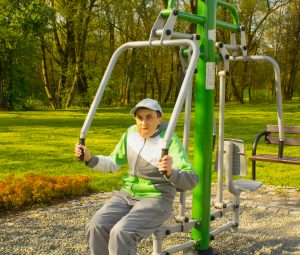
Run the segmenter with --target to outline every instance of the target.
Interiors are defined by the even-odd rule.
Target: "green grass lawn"
[[[84,174],[93,176],[92,185],[95,191],[109,191],[120,188],[121,178],[126,172],[126,168],[116,174],[105,174],[88,169],[73,156],[74,145],[78,140],[81,128],[85,119],[87,111],[38,111],[36,112],[0,112],[0,143],[1,147],[0,160],[0,175],[2,179],[7,175],[13,173],[20,177],[29,172],[40,173],[47,175],[65,175]],[[244,105],[228,104],[225,111],[225,137],[244,139],[247,157],[250,157],[252,142],[256,135],[264,129],[265,124],[277,124],[276,104],[248,104]],[[100,108],[93,120],[92,125],[87,135],[86,143],[92,153],[106,155],[110,153],[127,127],[135,123],[127,108]],[[257,162],[257,179],[263,181],[265,185],[274,185],[300,187],[300,166]],[[283,103],[284,109],[284,121],[286,125],[300,125],[300,102]],[[277,154],[277,147],[272,145],[267,146],[262,143],[257,150]],[[285,147],[285,155],[300,155],[300,147]],[[181,138],[183,127],[183,113],[176,128],[176,132]],[[190,157],[193,162],[193,124],[190,141]],[[165,109],[165,119],[169,120],[172,109]],[[248,179],[250,176],[250,162],[248,162]],[[216,180],[215,173],[212,181]],[[194,116],[192,113],[192,125]]]

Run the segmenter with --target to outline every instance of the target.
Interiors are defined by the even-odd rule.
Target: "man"
[[[162,110],[158,102],[152,99],[144,99],[133,108],[130,113],[134,115],[136,123],[126,131],[110,156],[91,155],[86,146],[77,144],[75,148],[75,156],[79,156],[83,148],[85,162],[88,167],[106,172],[115,172],[127,162],[129,167],[128,175],[123,178],[122,189],[114,194],[104,205],[100,210],[96,212],[86,227],[86,234],[92,255],[135,255],[137,243],[146,236],[152,233],[171,216],[173,202],[177,188],[184,190],[192,189],[198,183],[198,178],[192,167],[186,152],[177,136],[173,134],[169,148],[169,154],[161,158],[161,151],[163,139],[167,126],[163,121]]]

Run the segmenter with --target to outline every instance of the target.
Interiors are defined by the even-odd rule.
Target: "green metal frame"
[[[196,227],[192,229],[192,238],[197,244],[195,248],[200,254],[211,250],[209,244],[211,240],[210,233],[210,208],[211,186],[212,157],[213,117],[214,93],[214,88],[209,87],[207,77],[212,75],[209,70],[208,65],[214,66],[215,62],[219,60],[215,50],[215,40],[216,28],[223,29],[233,32],[240,32],[240,26],[237,12],[234,6],[226,2],[219,0],[197,0],[197,15],[183,12],[178,10],[178,14],[177,18],[188,22],[197,24],[197,32],[201,38],[199,42],[200,52],[200,56],[197,66],[198,72],[196,76],[195,103],[194,143],[194,166],[198,174],[200,183],[193,189],[192,218],[199,222]],[[225,8],[231,13],[233,23],[216,20],[216,10],[218,6]],[[168,17],[175,8],[175,0],[168,0],[167,9],[162,10],[163,17]]]
[[[220,29],[224,29],[229,31],[232,32],[239,32],[240,30],[240,26],[239,21],[238,14],[234,6],[226,2],[219,0],[211,0],[215,3],[213,4],[216,5],[215,2],[216,2],[218,6],[222,7],[230,11],[233,20],[233,24],[226,22],[218,20],[216,20],[216,27]],[[199,25],[203,25],[206,23],[206,19],[208,18],[205,14],[199,15],[199,11],[197,15],[183,12],[183,11],[178,10],[178,18],[185,21]],[[169,0],[168,4],[168,8],[164,10],[162,10],[162,13],[163,17],[168,17],[172,11],[175,7],[174,0]],[[198,1],[203,2],[202,0],[198,0]]]

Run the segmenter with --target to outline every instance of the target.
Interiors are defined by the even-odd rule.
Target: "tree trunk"
[[[181,63],[179,60],[177,63],[177,83],[175,88],[174,99],[174,103],[176,103],[177,97],[179,93],[184,77],[185,74],[184,74]]]
[[[173,50],[171,53],[172,58],[171,56],[171,72],[170,76],[168,89],[166,95],[164,99],[164,103],[168,102],[169,99],[171,94],[173,84],[174,80],[173,76],[174,74],[173,75],[174,71],[174,65],[173,54]]]
[[[5,109],[4,98],[4,72],[2,66],[2,62],[0,62],[0,109]]]
[[[243,103],[243,98],[240,97],[240,94],[236,86],[235,81],[233,77],[230,78],[231,82],[231,86],[233,90],[233,93],[236,99],[241,103]]]
[[[49,102],[50,106],[52,110],[56,110],[56,105],[50,86],[47,67],[46,50],[44,38],[40,38],[41,42],[42,61],[41,68],[41,74],[43,82],[45,92]]]
[[[157,97],[160,102],[160,100],[162,91],[161,90],[161,80],[157,69],[155,65],[154,66],[154,77],[156,82],[157,88]]]

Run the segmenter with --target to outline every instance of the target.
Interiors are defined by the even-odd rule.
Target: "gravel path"
[[[89,251],[84,236],[84,225],[98,208],[102,206],[105,200],[110,197],[112,193],[99,193],[43,208],[29,210],[14,214],[0,215],[0,255],[24,255],[28,254],[39,255],[88,255]],[[272,187],[264,187],[254,193],[243,193],[241,199],[240,222],[239,232],[226,231],[219,235],[211,244],[220,254],[236,255],[261,254],[287,254],[300,255],[300,189],[288,189]],[[189,234],[181,233],[171,235],[164,240],[164,248],[189,240]],[[141,242],[138,248],[138,255],[150,255],[152,251],[152,242],[150,237]],[[187,197],[187,215],[191,214],[190,195]],[[213,222],[212,226],[226,222],[227,216]],[[174,207],[179,205],[175,200]],[[211,192],[215,194],[215,186]]]

